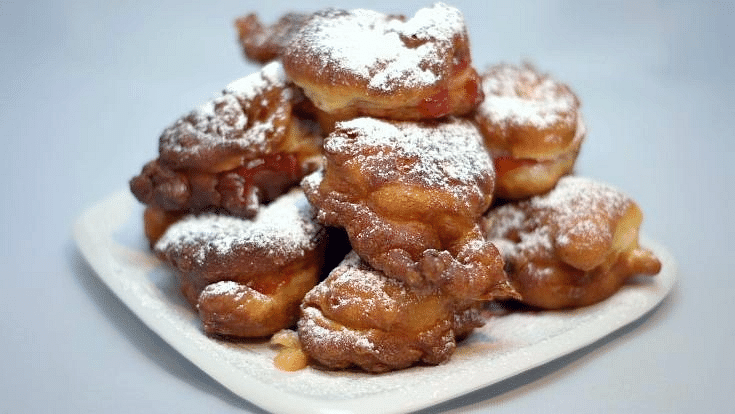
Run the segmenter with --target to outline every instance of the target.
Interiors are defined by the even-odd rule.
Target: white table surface
[[[74,245],[70,232],[75,219],[88,207],[124,186],[146,161],[155,157],[159,132],[177,118],[216,94],[230,81],[257,70],[245,62],[236,43],[232,19],[253,10],[270,22],[289,10],[310,11],[336,4],[323,1],[107,2],[0,1],[0,117],[2,192],[2,259],[5,283],[0,308],[0,413],[262,412],[259,408],[229,392],[172,349],[133,315],[99,280]],[[733,121],[735,108],[735,5],[726,2],[607,1],[454,2],[465,14],[471,37],[474,63],[479,68],[502,61],[517,63],[525,58],[572,86],[582,100],[590,131],[577,165],[577,172],[618,186],[638,201],[645,214],[643,231],[669,248],[679,263],[679,280],[671,295],[649,316],[593,345],[560,360],[434,408],[426,412],[731,412],[735,399],[735,369],[732,265],[735,228],[730,206],[735,185]],[[339,2],[340,8],[364,7],[409,15],[429,2]]]

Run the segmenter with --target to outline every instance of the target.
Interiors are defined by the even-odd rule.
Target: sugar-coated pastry
[[[359,118],[339,123],[324,143],[325,167],[302,180],[305,194],[318,211],[318,219],[327,225],[345,228],[354,250],[373,267],[418,289],[437,289],[463,299],[490,299],[496,296],[512,295],[504,275],[502,261],[495,247],[483,239],[478,222],[491,203],[494,180],[493,166],[488,153],[484,150],[479,133],[471,122],[459,119],[450,119],[444,122],[385,121],[372,118]]]
[[[488,69],[482,76],[483,101],[476,112],[476,119],[485,138],[485,142],[493,157],[497,176],[496,196],[500,198],[519,199],[543,193],[553,188],[559,178],[571,172],[586,133],[586,128],[579,110],[580,104],[578,99],[568,86],[544,74],[539,73],[534,67],[528,64],[520,66],[500,64]]]
[[[467,32],[462,14],[457,9],[438,2],[432,7],[421,9],[410,19],[363,9],[347,10],[328,9],[314,13],[294,35],[283,51],[282,60],[286,73],[320,109],[342,120],[362,115],[402,120],[412,120],[466,114],[472,111],[482,99],[479,76],[472,66]]]
[[[477,302],[458,303],[450,297],[436,293],[420,294],[398,280],[386,277],[380,272],[372,269],[353,252],[322,282],[305,295],[301,310],[301,316],[298,322],[298,332],[303,351],[323,366],[333,369],[345,368],[354,366],[369,372],[381,372],[404,368],[418,363],[437,364],[447,361],[454,352],[457,342],[483,323]]]
[[[143,203],[165,211],[196,212],[219,207],[232,215],[252,217],[261,203],[270,201],[298,183],[303,176],[315,168],[314,163],[321,151],[321,136],[310,124],[294,115],[293,107],[302,97],[296,88],[287,81],[281,65],[275,61],[258,72],[231,83],[220,97],[208,102],[176,122],[164,131],[159,140],[159,157],[145,165],[141,173],[130,181],[131,192]]]
[[[247,337],[267,336],[294,323],[298,315],[298,309],[304,294],[316,285],[321,273],[326,241],[324,228],[313,219],[313,210],[300,190],[295,189],[262,208],[254,219],[235,217],[212,213],[185,216],[170,226],[155,244],[155,252],[177,270],[184,296],[197,309],[206,333],[228,336]]]
[[[561,179],[553,190],[544,195],[504,205],[491,210],[486,216],[483,226],[487,239],[498,246],[505,260],[507,273],[525,303],[542,308],[553,309],[583,306],[598,302],[612,295],[634,275],[656,275],[662,265],[652,252],[640,246],[638,242],[639,229],[642,219],[641,211],[634,201],[614,188],[587,178],[568,176]]]
[[[260,21],[255,13],[251,13],[236,19],[235,24],[238,34],[238,39],[244,54],[250,60],[259,63],[267,63],[280,57],[285,47],[294,35],[303,25],[310,15],[302,13],[295,13],[291,12],[284,15],[271,25],[267,26]]]
[[[574,308],[604,301],[626,285],[643,284],[660,271],[661,261],[638,242],[643,213],[632,199],[607,184],[571,175],[587,131],[578,99],[570,87],[529,65],[496,64],[480,75],[473,66],[467,27],[461,11],[440,2],[409,15],[384,14],[373,10],[328,8],[312,13],[287,13],[268,25],[254,12],[234,20],[238,41],[248,62],[258,64],[258,71],[228,84],[222,93],[174,122],[159,136],[158,155],[130,180],[130,190],[144,206],[144,232],[153,253],[175,272],[183,296],[201,321],[203,332],[219,340],[269,339],[275,368],[291,372],[308,367],[324,370],[352,369],[375,373],[448,362],[459,343],[489,319],[514,310],[516,305],[537,311]]]

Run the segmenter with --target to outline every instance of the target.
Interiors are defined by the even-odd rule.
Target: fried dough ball
[[[518,66],[501,64],[490,68],[482,76],[482,87],[485,98],[476,111],[476,119],[485,138],[485,142],[493,157],[497,176],[496,196],[505,199],[519,199],[547,192],[552,189],[559,179],[572,171],[583,140],[586,134],[586,128],[579,110],[580,104],[578,99],[568,86],[538,71],[529,64]]]
[[[327,9],[313,14],[293,36],[283,52],[282,59],[286,73],[320,109],[340,120],[363,116],[381,117],[400,120],[414,120],[466,114],[472,111],[482,99],[479,76],[472,66],[468,36],[463,16],[457,9],[438,3],[432,7],[419,10],[413,18],[407,20],[402,16],[388,15],[365,9],[345,10]]]
[[[177,270],[185,298],[197,309],[206,333],[226,336],[251,337],[267,336],[294,323],[298,316],[298,309],[304,294],[316,285],[321,273],[326,241],[324,228],[313,220],[313,210],[301,191],[297,188],[263,207],[254,220],[211,213],[186,216],[170,226],[155,245],[155,252]]]
[[[262,64],[267,63],[280,57],[285,47],[294,35],[304,24],[310,15],[301,13],[287,13],[280,18],[273,24],[269,26],[265,26],[258,18],[256,14],[251,13],[247,15],[236,19],[235,24],[238,34],[238,39],[243,50],[244,55],[250,60]]]
[[[252,217],[261,203],[270,201],[298,183],[303,176],[316,168],[315,163],[321,152],[321,135],[313,126],[293,115],[293,106],[302,98],[296,88],[288,83],[279,63],[273,63],[264,67],[261,71],[231,83],[220,97],[208,102],[176,122],[164,131],[159,140],[159,157],[144,166],[142,172],[130,181],[131,190],[138,200],[147,205],[164,211],[197,212],[213,208],[221,208],[230,214],[245,217]]]
[[[325,139],[325,168],[304,178],[302,183],[306,196],[317,209],[317,217],[323,224],[345,228],[354,250],[373,267],[408,284],[411,288],[425,290],[438,289],[452,296],[465,299],[490,299],[497,296],[513,295],[504,274],[502,261],[495,247],[483,239],[478,222],[491,203],[494,181],[493,166],[475,126],[469,121],[454,119],[443,122],[390,122],[368,117],[338,123],[335,131]]]
[[[607,299],[632,277],[638,275],[655,275],[660,271],[661,263],[651,251],[638,245],[638,235],[643,214],[635,202],[619,191],[607,185],[585,178],[570,176],[561,179],[553,190],[547,194],[526,200],[504,205],[490,211],[485,218],[484,229],[487,239],[497,245],[505,260],[507,272],[524,303],[538,307],[552,309],[586,306]]]
[[[305,296],[301,309],[301,316],[297,325],[302,348],[312,359],[331,369],[337,369],[355,366],[370,372],[382,372],[404,368],[418,363],[439,364],[448,360],[455,350],[456,342],[467,335],[476,327],[482,326],[478,302],[465,302],[462,306],[447,296],[435,293],[419,294],[401,282],[387,277],[371,268],[352,251],[345,259],[327,278]]]

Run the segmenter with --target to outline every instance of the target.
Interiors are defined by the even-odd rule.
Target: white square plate
[[[173,347],[213,378],[238,395],[263,408],[275,412],[358,412],[368,407],[374,412],[402,412],[424,408],[496,383],[587,346],[643,316],[663,300],[674,284],[677,270],[674,259],[664,247],[649,239],[642,238],[641,243],[655,252],[664,264],[660,274],[624,288],[611,298],[599,304],[571,311],[555,312],[523,312],[491,317],[487,324],[459,345],[448,364],[432,367],[416,367],[386,374],[374,375],[357,372],[332,372],[309,368],[295,372],[282,372],[275,368],[272,361],[276,352],[265,343],[230,343],[213,339],[203,334],[199,319],[180,294],[172,271],[150,252],[142,231],[142,208],[128,190],[120,190],[86,211],[76,222],[74,233],[79,248],[101,279],[139,318]]]

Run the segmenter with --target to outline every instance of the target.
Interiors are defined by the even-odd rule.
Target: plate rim
[[[529,346],[532,350],[542,347],[544,357],[537,357],[525,362],[523,371],[512,369],[509,364],[494,374],[491,381],[484,381],[473,377],[470,385],[459,389],[455,387],[420,392],[426,399],[413,393],[409,399],[402,398],[400,404],[390,398],[392,394],[403,393],[403,389],[399,388],[348,399],[328,400],[313,396],[292,393],[262,382],[258,378],[245,376],[225,361],[215,359],[213,355],[196,352],[190,341],[172,326],[160,323],[124,286],[124,280],[119,278],[128,270],[111,265],[113,252],[105,249],[105,244],[96,242],[125,224],[136,210],[142,211],[142,207],[127,189],[119,189],[85,210],[76,220],[73,227],[73,237],[80,251],[97,276],[130,311],[177,352],[189,360],[210,377],[240,397],[264,409],[276,412],[287,412],[297,407],[303,412],[353,412],[358,407],[368,407],[386,412],[400,412],[427,408],[495,384],[589,346],[657,310],[661,302],[668,296],[676,282],[679,266],[666,247],[641,233],[640,244],[653,250],[665,266],[659,275],[666,275],[655,282],[662,290],[653,303],[644,310],[611,325],[596,325],[586,326],[586,331],[576,338],[576,347],[569,349],[558,340],[551,340]],[[218,368],[213,374],[212,367]],[[103,212],[105,220],[100,220]],[[566,332],[559,336],[570,334]]]

